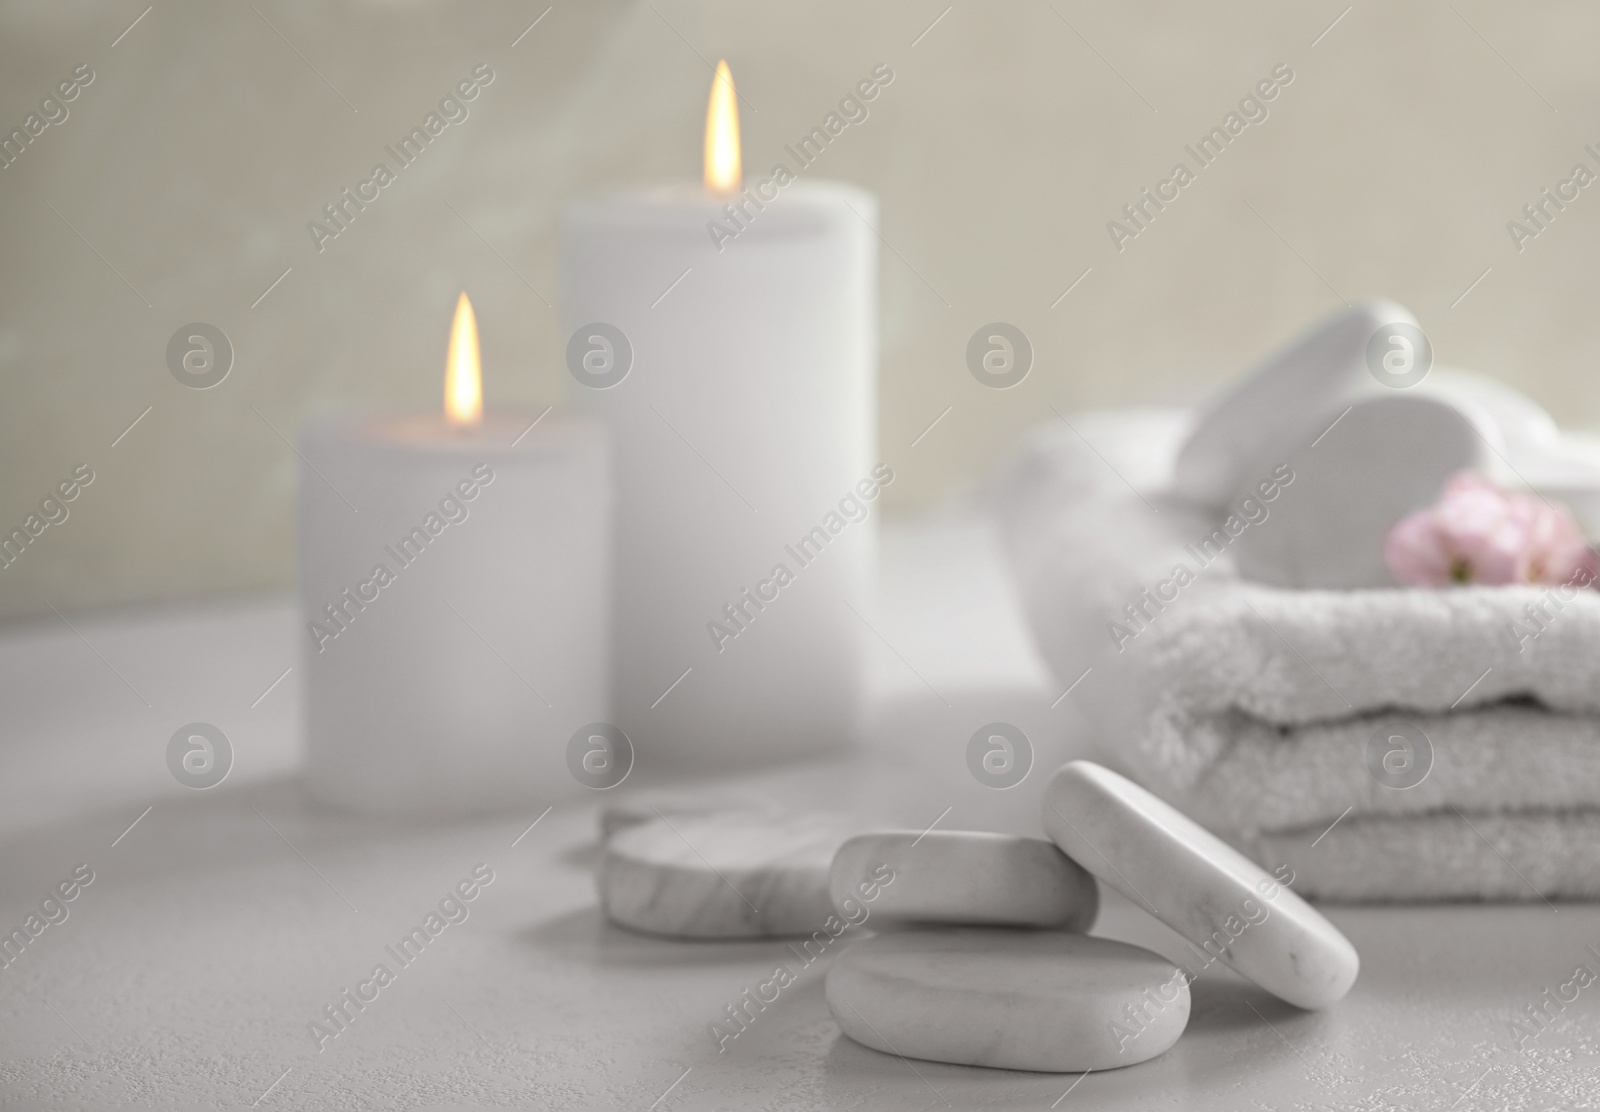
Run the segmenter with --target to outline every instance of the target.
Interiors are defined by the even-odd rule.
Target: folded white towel
[[[1184,432],[1181,414],[1138,413],[1075,419],[1031,441],[1000,490],[1001,525],[1040,647],[1112,762],[1267,865],[1291,863],[1306,894],[1337,899],[1600,897],[1600,603],[1600,591],[1527,587],[1478,587],[1438,590],[1293,591],[1240,581],[1212,519],[1164,495],[1164,472]],[[1431,766],[1422,782],[1403,790],[1382,785],[1369,767],[1369,745],[1397,723],[1420,729],[1432,746]],[[1272,528],[1273,500],[1294,498],[1293,480],[1280,476],[1274,498],[1233,523],[1238,531]]]
[[[1234,839],[1243,851],[1256,860],[1290,865],[1302,894],[1335,902],[1392,902],[1466,900],[1518,901],[1595,900],[1600,894],[1600,811],[1591,808],[1578,811],[1440,812],[1401,819],[1347,817],[1313,846],[1317,833],[1307,829],[1287,830]]]

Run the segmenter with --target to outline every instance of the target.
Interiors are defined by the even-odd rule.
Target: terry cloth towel
[[[1241,581],[1210,517],[1162,493],[1187,423],[1182,413],[1148,411],[1078,416],[1030,440],[996,492],[1000,525],[1036,639],[1106,760],[1270,868],[1288,863],[1303,895],[1338,901],[1600,899],[1600,591],[1535,587],[1295,591]],[[1271,528],[1271,501],[1264,511],[1235,528]],[[1273,497],[1293,498],[1292,480]]]

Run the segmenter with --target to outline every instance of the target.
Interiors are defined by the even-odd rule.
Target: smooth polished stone
[[[1095,878],[1046,840],[979,831],[870,832],[850,838],[834,856],[830,876],[830,891],[835,908],[847,913],[855,905],[867,903],[876,930],[914,924],[1039,927],[1085,932],[1092,926],[1100,904]]]
[[[1219,508],[1242,487],[1263,480],[1295,450],[1314,438],[1327,421],[1321,416],[1330,409],[1334,415],[1354,397],[1383,390],[1368,368],[1367,347],[1375,331],[1388,324],[1418,325],[1407,309],[1391,301],[1376,298],[1333,313],[1261,362],[1239,382],[1216,398],[1201,414],[1177,458],[1173,478],[1176,492],[1201,504]]]
[[[1160,955],[1125,943],[1061,931],[944,928],[911,930],[877,935],[853,942],[838,958],[826,977],[825,994],[832,1014],[846,1034],[865,1045],[887,1053],[956,1064],[1055,1072],[1102,1070],[1143,1062],[1169,1049],[1185,1029],[1191,1008],[1186,973]]]
[[[752,792],[687,788],[683,789],[662,788],[632,791],[604,802],[597,813],[601,840],[606,840],[622,828],[663,818],[675,819],[681,816],[721,813],[779,814],[783,809],[774,799]]]
[[[1238,490],[1228,509],[1241,521],[1259,518],[1240,531],[1230,548],[1244,577],[1282,587],[1313,589],[1383,588],[1396,586],[1384,560],[1384,542],[1393,526],[1406,515],[1436,503],[1448,478],[1462,469],[1479,470],[1492,460],[1485,437],[1499,436],[1492,428],[1480,429],[1461,407],[1437,397],[1390,392],[1332,409],[1323,415],[1327,432],[1286,456],[1286,465],[1294,475],[1271,502],[1264,502],[1249,484]]]
[[[826,814],[782,814],[720,813],[660,818],[620,830],[604,844],[597,876],[602,911],[611,922],[643,932],[685,938],[738,938],[812,935],[835,916],[828,890],[829,867],[838,847],[860,827]]]
[[[1061,767],[1046,787],[1042,815],[1045,829],[1058,846],[1104,882],[1138,903],[1192,944],[1190,972],[1198,976],[1212,960],[1219,960],[1286,1002],[1308,1009],[1327,1007],[1347,994],[1359,971],[1359,954],[1337,928],[1290,889],[1295,876],[1285,865],[1273,876],[1150,792],[1096,763],[1078,760]]]

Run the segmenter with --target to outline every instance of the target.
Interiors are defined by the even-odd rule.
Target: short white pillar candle
[[[301,438],[299,577],[304,650],[308,786],[316,799],[363,812],[458,812],[531,805],[585,790],[568,769],[569,740],[580,728],[612,718],[609,650],[610,482],[605,433],[595,422],[550,413],[492,414],[462,428],[439,416],[340,418],[308,424]]]

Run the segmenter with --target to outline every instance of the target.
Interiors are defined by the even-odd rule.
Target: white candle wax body
[[[581,403],[604,417],[612,434],[617,478],[616,669],[620,721],[642,759],[718,765],[798,756],[847,743],[857,728],[862,680],[862,621],[871,579],[878,497],[892,475],[876,458],[876,280],[875,199],[853,188],[804,182],[791,185],[759,211],[748,205],[737,223],[727,217],[722,200],[691,189],[617,198],[575,206],[568,225],[569,367],[580,384]],[[618,328],[631,350],[631,366],[619,382],[605,387],[609,359],[594,322]]]
[[[303,431],[298,545],[305,670],[309,789],[319,800],[365,812],[451,813],[537,804],[584,790],[567,770],[569,736],[588,723],[612,719],[608,629],[611,498],[605,433],[592,421],[548,415],[517,441],[535,417],[496,414],[469,431],[449,429],[440,418],[341,420],[311,424]]]

